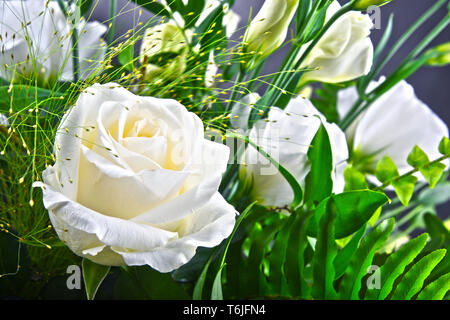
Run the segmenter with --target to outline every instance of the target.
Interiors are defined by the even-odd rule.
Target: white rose
[[[361,157],[368,157],[371,161],[369,165],[371,170],[375,170],[377,162],[385,155],[390,156],[398,168],[401,175],[413,169],[407,163],[407,157],[416,144],[423,149],[431,161],[442,156],[438,151],[439,142],[444,136],[448,136],[448,129],[446,124],[425,104],[416,97],[413,87],[405,81],[402,81],[374,102],[365,112],[360,115],[346,131],[348,140],[352,141],[354,153]],[[341,119],[347,114],[358,98],[358,94],[355,86],[339,91],[337,104],[339,113]],[[369,91],[384,81],[383,77],[379,82],[372,82],[369,86]]]
[[[83,91],[74,107],[69,110],[63,119],[56,135],[55,146],[56,164],[43,172],[43,182],[34,183],[43,190],[43,200],[58,236],[77,254],[100,264],[111,265],[148,265],[161,272],[169,272],[188,262],[194,255],[198,246],[211,247],[216,246],[231,233],[235,222],[235,211],[217,191],[229,157],[229,147],[205,139],[202,121],[194,114],[174,100],[137,96],[115,84],[101,85],[97,84]]]
[[[249,139],[268,153],[292,174],[304,188],[304,181],[309,171],[309,167],[307,154],[310,145],[322,121],[328,133],[332,149],[334,166],[334,181],[333,192],[338,193],[343,191],[344,185],[343,174],[348,156],[348,150],[345,135],[336,124],[327,123],[325,117],[318,112],[309,100],[301,98],[296,98],[291,100],[285,110],[274,107],[271,108],[267,119],[259,120],[250,131]],[[244,163],[241,167],[240,177],[252,184],[251,197],[268,206],[282,207],[290,205],[295,197],[289,184],[286,180],[272,164],[253,147],[248,147],[244,156]]]
[[[37,72],[44,83],[58,79],[69,81],[73,80],[73,75],[76,71],[80,78],[86,78],[94,72],[105,55],[106,49],[102,42],[101,37],[107,30],[106,26],[96,22],[80,23],[77,27],[79,37],[78,41],[80,69],[73,71],[73,50],[71,33],[72,28],[56,1],[32,0],[34,1],[0,1],[0,8],[1,23],[0,28],[0,44],[1,48],[0,57],[0,76],[11,81],[15,77],[29,77]]]
[[[302,68],[318,69],[306,72],[302,78],[302,82],[315,81],[334,83],[348,81],[357,78],[366,74],[370,71],[373,61],[373,45],[369,37],[373,24],[369,16],[356,11],[350,11],[338,19],[330,28],[320,40],[302,64]],[[340,8],[339,2],[334,1],[327,10],[326,20],[329,20]],[[301,51],[300,55],[305,51],[309,44],[305,44]]]

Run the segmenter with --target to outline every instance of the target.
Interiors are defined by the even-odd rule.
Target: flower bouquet
[[[450,63],[449,42],[430,48],[430,44],[450,23],[447,0],[432,1],[420,18],[390,47],[395,19],[391,16],[376,47],[370,37],[376,19],[390,0],[265,0],[259,11],[245,18],[232,11],[238,0],[132,0],[121,10],[116,0],[108,1],[111,15],[100,24],[92,16],[105,0],[17,0],[0,2],[0,297],[31,299],[225,299],[371,299],[447,299],[450,288],[450,225],[436,208],[450,199],[448,176],[450,143],[447,125],[420,99],[406,79],[423,66],[444,66]],[[384,74],[384,68],[418,29],[437,11],[446,14],[392,71]],[[127,9],[133,13],[133,27],[121,33],[117,20]],[[264,73],[270,57],[283,52],[283,60],[274,73]]]

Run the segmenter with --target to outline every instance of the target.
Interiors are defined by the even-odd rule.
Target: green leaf
[[[426,228],[430,235],[432,239],[438,247],[446,246],[450,244],[450,232],[439,218],[432,214],[428,213],[424,215],[424,220]]]
[[[211,300],[223,300],[222,285],[222,271],[226,265],[227,264],[223,264],[220,268],[214,280],[211,295]]]
[[[57,103],[64,103],[64,94],[57,91],[52,91],[45,89],[24,85],[15,85],[11,88],[8,86],[0,86],[0,113],[9,113],[11,107],[14,113],[25,109],[29,109],[31,105],[35,106],[41,103],[46,102],[46,104]]]
[[[450,201],[450,182],[444,182],[437,185],[434,189],[430,189],[426,188],[418,195],[417,200],[420,204],[427,206],[435,206],[443,204]]]
[[[365,175],[355,168],[351,166],[347,166],[344,172],[345,186],[344,191],[360,190],[367,189],[368,189],[368,185],[365,176],[363,176]]]
[[[156,15],[170,17],[170,13],[166,10],[165,6],[157,2],[149,0],[132,0],[132,1],[141,6],[152,13]],[[174,0],[170,0],[168,1],[172,1]]]
[[[83,17],[90,9],[92,5],[93,1],[94,0],[82,0],[80,6],[80,13]]]
[[[413,176],[406,176],[392,182],[392,184],[399,199],[404,206],[408,206],[411,199],[413,195],[416,182],[417,182],[417,178]]]
[[[268,249],[270,243],[274,237],[275,233],[279,230],[281,221],[277,220],[267,225],[256,232],[253,236],[249,238],[251,243],[248,258],[245,265],[246,272],[245,281],[246,289],[247,293],[264,295],[267,286],[262,279],[262,268],[263,260]]]
[[[82,268],[85,287],[87,298],[89,300],[93,300],[95,297],[97,291],[103,281],[109,272],[111,267],[97,264],[93,262],[88,259],[84,258],[82,262]]]
[[[414,295],[418,293],[422,287],[424,281],[432,271],[437,264],[442,260],[446,253],[446,249],[441,249],[433,252],[429,254],[420,260],[416,263],[411,268],[404,276],[401,281],[398,285],[393,294],[391,298],[393,300],[407,300],[411,299]]]
[[[134,45],[130,44],[122,49],[118,56],[118,59],[121,65],[125,67],[130,72],[134,70]]]
[[[447,273],[436,280],[424,288],[417,297],[417,300],[442,300],[450,289],[450,273]]]
[[[444,136],[439,145],[439,152],[444,155],[449,156],[450,156],[450,139]]]
[[[214,250],[204,267],[195,285],[193,293],[193,300],[202,300],[202,295],[203,289],[209,267],[213,259],[217,252]],[[235,234],[242,221],[249,215],[256,202],[254,202],[248,206],[238,218],[235,225],[233,230],[227,241],[223,251],[221,259],[221,263],[219,273],[222,270],[227,252],[230,245],[231,241]]]
[[[368,290],[365,298],[371,300],[383,300],[388,296],[392,289],[395,281],[404,271],[407,265],[408,265],[413,261],[426,245],[428,238],[428,234],[425,233],[408,242],[404,245],[396,252],[391,255],[380,269],[381,281],[381,288]]]
[[[336,275],[335,276],[336,279],[340,278],[344,273],[358,247],[360,242],[366,231],[366,224],[359,230],[354,234],[350,242],[344,247],[342,249],[337,255],[334,261],[334,266]]]
[[[419,169],[422,174],[429,184],[429,188],[433,189],[439,181],[442,176],[444,172],[446,167],[444,164],[438,162],[436,163],[432,163],[424,166]]]
[[[296,218],[296,214],[291,214],[282,227],[278,233],[273,243],[273,246],[269,258],[269,265],[270,271],[268,279],[269,292],[275,294],[280,294],[285,286],[287,285],[286,280],[282,266],[283,266],[286,260],[286,256],[290,231]]]
[[[310,201],[319,202],[330,195],[332,193],[333,185],[332,175],[333,169],[333,158],[331,146],[328,134],[325,126],[321,124],[312,141],[307,154],[311,165],[310,171],[306,177],[305,184],[305,191],[304,200],[305,202]]]
[[[287,282],[291,295],[295,297],[308,298],[310,294],[310,288],[305,280],[305,265],[304,254],[308,244],[306,228],[313,212],[305,213],[298,209],[295,213],[295,219],[293,223],[290,232],[287,250],[286,253],[286,259],[284,269]]]
[[[380,216],[382,211],[382,207],[379,207],[372,216],[368,222],[369,225],[373,228],[376,224],[376,223],[378,220]]]
[[[333,284],[335,277],[335,270],[333,262],[337,254],[337,247],[334,236],[334,224],[337,214],[336,208],[332,197],[327,203],[327,209],[320,221],[318,235],[312,264],[313,266],[313,275],[312,296],[314,299],[325,300],[332,300],[337,298],[337,294],[333,286]]]
[[[316,237],[318,229],[318,223],[325,212],[327,203],[330,198],[333,198],[337,209],[337,217],[335,225],[335,235],[336,239],[340,239],[352,234],[361,228],[365,224],[367,223],[379,207],[383,206],[389,200],[384,193],[367,190],[360,191],[351,191],[342,193],[337,195],[333,195],[323,200],[317,207],[314,214],[314,219],[311,219],[308,228],[308,236]]]
[[[416,144],[408,156],[407,161],[408,164],[415,168],[419,168],[428,164],[429,163],[429,159],[425,152],[418,146]]]
[[[399,176],[398,170],[395,164],[392,159],[388,156],[384,156],[377,164],[375,174],[378,180],[384,183],[398,176]]]
[[[210,257],[204,266],[204,267],[200,275],[195,284],[193,291],[193,300],[202,300],[204,284],[205,284],[207,273],[211,263],[217,252],[217,250],[214,250]]]
[[[387,240],[393,229],[395,224],[395,218],[384,221],[367,235],[362,241],[360,246],[354,254],[344,275],[341,282],[339,291],[340,299],[348,300],[350,299],[355,300],[359,300],[359,292],[361,288],[361,280],[366,275],[367,271],[371,264],[374,256],[377,250],[380,249]]]
[[[166,300],[186,300],[190,299],[189,295],[186,292],[171,276],[169,273],[161,273],[147,266],[133,267],[129,267],[122,267],[122,271],[117,281],[115,290],[117,298],[122,299],[143,299]]]
[[[189,0],[186,6],[185,7],[185,11],[183,17],[185,21],[185,26],[188,28],[194,26],[198,20],[205,6],[205,0]]]

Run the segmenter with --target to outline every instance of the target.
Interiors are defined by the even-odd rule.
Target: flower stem
[[[415,168],[402,175],[396,177],[388,181],[387,181],[380,186],[373,189],[375,191],[381,191],[393,183],[398,181],[408,176],[410,176],[414,174],[419,172],[420,170],[419,168]],[[430,162],[426,165],[423,167],[426,167],[434,164],[439,163],[449,158],[450,158],[450,155],[445,155],[443,156]]]
[[[114,37],[116,32],[116,18],[115,20],[116,14],[117,4],[117,0],[110,0],[110,20],[111,26],[108,35],[108,44],[110,44],[114,41]]]

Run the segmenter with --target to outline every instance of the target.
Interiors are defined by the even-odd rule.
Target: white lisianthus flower
[[[278,48],[280,47],[286,38],[289,26],[297,8],[299,0],[266,0],[258,13],[247,28],[243,41],[248,52],[253,52],[261,53],[261,58],[269,55]]]
[[[189,45],[186,41],[191,41],[192,35],[192,31],[186,29],[185,34],[175,21],[169,21],[169,22],[151,27],[146,30],[142,41],[140,58],[142,63],[145,67],[145,79],[151,81],[156,78],[175,79],[182,75],[186,69],[187,57]]]
[[[9,126],[9,122],[8,119],[4,114],[0,113],[0,125],[7,127]]]
[[[231,37],[238,27],[239,23],[241,19],[239,15],[229,8],[228,4],[222,2],[218,0],[206,0],[204,7],[197,20],[195,25],[185,25],[185,21],[179,12],[172,12],[172,10],[168,4],[168,1],[170,4],[174,0],[162,0],[161,2],[172,15],[174,20],[179,27],[182,28],[192,29],[201,25],[208,17],[212,13],[220,6],[224,7],[223,8],[224,14],[222,23],[225,28],[227,38]],[[188,4],[188,0],[182,0],[183,4],[186,5]],[[194,12],[191,14],[197,15],[200,13]]]
[[[359,158],[365,158],[370,160],[369,168],[371,171],[375,170],[377,162],[385,155],[390,156],[398,168],[400,174],[404,174],[413,168],[407,164],[407,157],[416,144],[433,160],[442,156],[438,151],[439,142],[444,136],[448,136],[448,129],[446,124],[425,104],[416,97],[413,87],[405,81],[401,82],[379,98],[363,113],[359,116],[346,132],[348,141],[352,141],[353,153]],[[357,88],[351,87],[339,92],[337,105],[341,120],[347,114],[358,98]],[[369,91],[385,79],[381,79],[378,83],[372,82],[369,87]]]
[[[241,19],[239,15],[229,8],[228,5],[218,0],[206,0],[204,9],[200,15],[199,19],[196,23],[196,26],[200,26],[203,21],[215,10],[222,4],[224,12],[223,21],[223,25],[226,31],[226,36],[229,38],[234,34],[238,27],[239,23]]]
[[[235,209],[225,201],[218,191],[222,175],[226,168],[230,150],[227,146],[204,139],[203,121],[174,100],[137,96],[115,84],[101,85],[97,84],[83,91],[75,105],[67,112],[58,129],[55,142],[56,163],[43,172],[43,182],[38,182],[33,185],[42,188],[44,203],[56,232],[74,253],[100,264],[111,265],[148,265],[161,272],[169,272],[188,262],[194,255],[198,246],[211,247],[216,246],[231,233],[235,223]]]
[[[230,122],[231,126],[235,129],[241,129],[245,131],[248,127],[248,121],[250,114],[256,103],[260,98],[260,94],[253,92],[246,95],[233,105],[231,113]]]
[[[73,50],[71,33],[72,28],[57,2],[40,0],[26,1],[0,1],[0,14],[1,18],[0,29],[0,76],[5,79],[10,80],[20,77],[27,78],[36,73],[44,84],[59,79],[66,81],[73,81],[75,71],[81,79],[89,76],[97,69],[105,54],[106,48],[101,38],[108,28],[97,22],[81,22],[76,28],[78,32],[79,70],[73,70]]]
[[[307,154],[311,143],[322,122],[328,133],[332,149],[334,166],[334,181],[333,192],[338,193],[342,192],[344,187],[343,173],[348,155],[348,150],[345,135],[336,124],[327,123],[325,117],[318,112],[309,100],[301,98],[294,98],[284,110],[275,107],[271,108],[267,119],[257,121],[249,133],[249,139],[268,153],[294,176],[304,188],[304,181],[310,169]],[[248,182],[252,187],[250,193],[251,197],[264,205],[278,207],[290,206],[295,196],[289,184],[274,166],[254,148],[249,146],[244,155],[244,164],[241,165],[240,178]]]
[[[369,16],[357,11],[350,11],[342,16],[336,21],[319,41],[302,64],[303,68],[314,69],[305,73],[302,78],[302,82],[314,81],[318,81],[330,83],[335,83],[347,81],[357,78],[366,74],[370,71],[373,61],[373,45],[369,37],[373,24]],[[327,10],[326,20],[328,21],[340,8],[339,2],[334,1]],[[299,56],[305,51],[309,43],[303,46]]]

